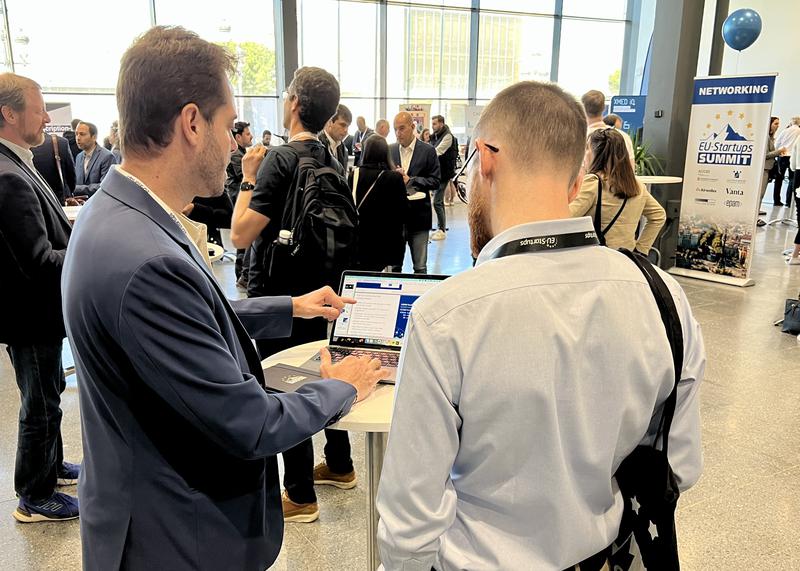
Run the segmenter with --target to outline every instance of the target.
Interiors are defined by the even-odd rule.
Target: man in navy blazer
[[[5,301],[0,322],[0,343],[6,344],[20,392],[20,407],[18,441],[14,485],[20,502],[12,515],[21,522],[70,520],[79,516],[78,499],[55,490],[57,485],[75,483],[79,466],[64,463],[60,429],[62,412],[60,404],[65,385],[61,359],[62,344],[65,333],[61,307],[60,278],[71,227],[54,192],[34,168],[32,148],[44,142],[44,126],[50,122],[39,85],[27,78],[4,72],[0,77],[0,269],[0,299]]]
[[[398,142],[390,145],[390,153],[395,166],[403,176],[408,191],[411,196],[418,192],[425,195],[418,200],[410,200],[405,227],[405,236],[411,252],[414,273],[427,273],[427,251],[429,234],[432,224],[431,201],[431,193],[439,188],[440,174],[440,167],[437,155],[434,147],[417,139],[411,114],[402,111],[394,119],[395,134]],[[394,271],[402,271],[402,259],[400,265],[393,267]]]
[[[99,188],[102,181],[112,165],[116,163],[116,159],[112,153],[101,145],[97,144],[97,128],[94,124],[87,122],[80,122],[76,129],[76,141],[81,151],[75,159],[75,166],[76,180],[74,196],[92,196]]]
[[[376,360],[354,359],[334,365],[324,350],[322,372],[333,379],[310,383],[289,394],[269,394],[264,389],[264,376],[251,338],[289,335],[293,316],[337,318],[344,302],[329,288],[295,298],[257,298],[228,302],[208,263],[203,228],[180,214],[181,208],[195,196],[217,196],[224,188],[225,168],[235,144],[229,132],[237,116],[228,76],[236,68],[228,52],[181,28],[154,27],[135,42],[122,58],[117,93],[124,158],[122,166],[115,166],[83,211],[75,227],[63,274],[64,313],[76,363],[82,417],[84,462],[80,483],[83,565],[86,570],[263,570],[273,563],[281,547],[283,524],[276,455],[346,415],[353,403],[367,395],[384,372]],[[252,153],[243,161],[246,169],[252,161]]]

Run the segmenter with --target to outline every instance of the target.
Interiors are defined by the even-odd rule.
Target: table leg
[[[367,432],[365,452],[367,495],[367,562],[369,571],[374,571],[381,565],[377,542],[377,536],[378,516],[376,504],[376,499],[388,436],[387,432]]]

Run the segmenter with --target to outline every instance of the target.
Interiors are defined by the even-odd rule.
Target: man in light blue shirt
[[[621,253],[595,245],[574,245],[541,252],[499,256],[499,251],[508,241],[529,238],[540,243],[560,243],[566,235],[582,236],[594,230],[590,218],[569,219],[568,195],[579,187],[586,128],[583,110],[574,98],[553,85],[525,81],[505,89],[485,109],[474,133],[477,156],[469,169],[470,222],[476,267],[446,281],[414,303],[399,369],[393,421],[378,496],[380,555],[386,570],[427,570],[567,569],[604,550],[617,538],[623,503],[614,475],[622,460],[639,444],[652,443],[661,407],[675,384],[673,361],[656,302],[640,270]],[[698,390],[706,361],[702,337],[682,289],[672,278],[662,273],[678,308],[684,339],[684,361],[670,436],[669,458],[682,490],[696,483],[702,469]]]

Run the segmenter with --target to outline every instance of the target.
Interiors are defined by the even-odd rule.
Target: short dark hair
[[[335,77],[323,69],[314,67],[303,67],[295,71],[293,80],[286,91],[290,96],[298,99],[300,121],[306,130],[313,133],[321,131],[329,120],[336,112],[340,97],[340,91],[339,84]]]
[[[203,40],[195,33],[181,27],[155,26],[138,38],[122,57],[116,91],[120,123],[120,144],[123,154],[160,150],[169,145],[172,139],[173,123],[187,104],[194,103],[208,122],[227,99],[229,87],[227,77],[235,71],[235,58],[222,47]]]
[[[79,121],[78,125],[82,124],[87,126],[89,130],[89,132],[92,137],[96,137],[98,133],[98,131],[97,127],[93,123],[85,121]]]
[[[380,135],[375,134],[370,136],[365,140],[361,158],[361,166],[372,166],[387,169],[393,169],[394,167],[389,151],[388,141]]]
[[[337,107],[335,115],[331,117],[330,121],[333,122],[341,118],[342,119],[349,124],[352,123],[352,114],[348,107],[340,103]]]
[[[272,135],[271,131],[269,130],[264,130],[262,134],[262,139],[263,137],[263,136],[268,135],[266,134]]]
[[[595,90],[590,90],[583,95],[581,99],[585,112],[588,117],[596,117],[601,115],[605,107],[605,96],[601,91]]]
[[[432,116],[432,121],[435,120],[444,124],[445,122],[445,118],[441,115],[436,115]]]
[[[558,169],[568,173],[570,186],[575,180],[581,167],[585,151],[587,124],[583,110],[575,98],[555,84],[530,81],[523,81],[504,89],[485,107],[474,130],[474,137],[492,137],[501,142],[503,152],[507,154],[516,167],[529,171],[549,172]],[[536,109],[537,113],[531,113],[530,109]]]
[[[73,131],[77,128],[78,124],[80,124],[82,121],[80,119],[76,118],[71,121],[71,127]]]
[[[241,135],[245,129],[250,127],[249,123],[242,121],[236,121],[232,130],[232,135]]]
[[[610,113],[603,118],[603,122],[607,125],[611,127],[615,127],[617,122],[622,122],[622,118],[616,114]]]

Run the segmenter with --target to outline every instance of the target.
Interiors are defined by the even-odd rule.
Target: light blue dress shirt
[[[496,248],[513,239],[594,230],[590,218],[524,224],[501,233],[484,248],[475,268],[447,280],[414,303],[399,368],[392,426],[377,501],[380,518],[378,537],[382,563],[389,570],[449,571],[566,569],[608,546],[617,536],[623,502],[613,475],[624,458],[640,443],[651,443],[661,408],[674,383],[674,369],[668,342],[655,300],[640,270],[622,254],[600,245],[490,259]],[[684,365],[670,437],[670,461],[683,490],[695,483],[702,470],[701,435],[698,391],[706,360],[702,336],[682,289],[673,278],[662,273],[676,303],[684,335]]]

